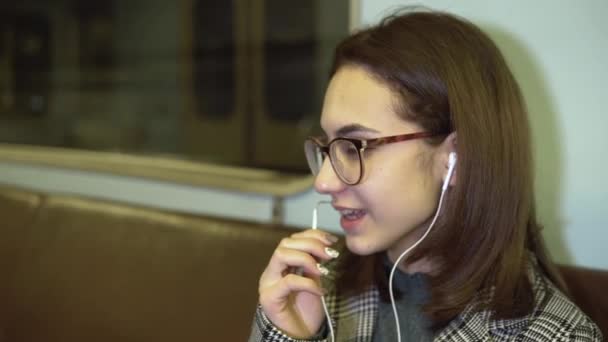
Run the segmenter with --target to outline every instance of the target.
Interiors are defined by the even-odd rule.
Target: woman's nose
[[[346,184],[342,182],[335,172],[328,157],[326,157],[323,162],[321,168],[315,178],[314,185],[315,189],[318,193],[325,194],[330,194],[342,191],[346,186]]]

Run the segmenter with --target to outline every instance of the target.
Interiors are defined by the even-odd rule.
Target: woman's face
[[[340,181],[326,158],[315,182],[317,192],[332,195],[333,205],[341,214],[341,225],[345,233],[346,244],[353,253],[361,255],[387,250],[391,259],[395,258],[422,235],[436,209],[444,170],[437,148],[427,144],[421,139],[388,144],[363,152],[364,174],[359,184],[350,186]],[[361,67],[347,66],[341,68],[332,78],[326,92],[321,120],[321,125],[329,140],[339,136],[361,139],[368,139],[423,131],[420,127],[398,117],[393,108],[397,98],[388,87],[371,76]]]

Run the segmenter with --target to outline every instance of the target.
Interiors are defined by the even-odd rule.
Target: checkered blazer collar
[[[338,332],[340,330],[341,337],[344,341],[361,342],[371,342],[374,326],[376,322],[379,299],[379,290],[375,287],[371,287],[366,291],[354,296],[350,296],[342,299],[332,296],[332,300],[328,303],[330,312],[333,312],[332,323]]]
[[[514,319],[497,320],[492,318],[490,311],[479,311],[474,309],[480,304],[491,300],[493,290],[480,292],[464,310],[433,338],[435,342],[441,342],[445,341],[456,342],[481,341],[491,341],[493,337],[501,336],[505,337],[514,336],[526,328],[533,317],[532,313],[526,316]],[[376,321],[379,302],[379,292],[376,287],[371,287],[357,296],[340,299],[332,295],[330,303],[330,312],[333,312],[332,322],[344,341],[361,342],[371,342]],[[546,282],[536,268],[536,264],[531,262],[528,269],[528,273],[533,285],[536,302],[542,302],[546,296]]]
[[[340,300],[333,295],[329,304],[329,310],[332,314],[332,324],[339,332],[341,341],[356,342],[368,342],[372,341],[373,332],[376,324],[379,301],[379,291],[374,286],[356,296],[351,296]],[[472,303],[455,319],[435,337],[434,341],[439,342],[444,341],[457,342],[480,341],[491,341],[490,335],[491,323],[489,312],[474,312],[474,308],[477,304],[479,299]],[[504,325],[510,327],[519,323],[514,321]]]

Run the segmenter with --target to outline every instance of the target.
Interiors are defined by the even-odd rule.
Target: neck
[[[404,252],[420,239],[426,231],[427,225],[426,223],[407,234],[392,247],[387,250],[387,256],[392,263],[395,263],[400,256]],[[435,268],[432,261],[425,257],[419,259],[414,262],[410,263],[407,262],[407,258],[415,250],[411,250],[402,260],[398,266],[399,270],[409,274],[418,273],[423,273],[427,274],[432,273]]]
[[[431,274],[435,269],[435,264],[429,259],[424,257],[412,263],[407,263],[403,261],[399,264],[398,269],[403,272],[409,274],[421,273],[426,274]],[[395,258],[391,257],[390,252],[387,252],[390,261],[394,263],[399,255],[398,254]]]

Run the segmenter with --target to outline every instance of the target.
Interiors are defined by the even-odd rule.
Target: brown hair
[[[394,110],[404,119],[417,123],[426,131],[442,133],[457,132],[457,183],[447,194],[441,217],[425,241],[407,258],[410,262],[427,256],[440,264],[438,272],[430,277],[430,300],[424,309],[437,327],[447,323],[462,311],[480,291],[493,289],[491,301],[479,305],[475,310],[490,309],[496,318],[512,318],[529,313],[533,304],[533,294],[526,273],[530,252],[534,255],[545,274],[559,286],[563,284],[545,253],[539,226],[535,219],[530,135],[526,107],[518,85],[499,50],[490,38],[477,27],[464,19],[446,13],[408,8],[405,13],[398,13],[384,19],[377,25],[363,30],[345,39],[336,48],[331,75],[345,65],[358,65],[389,86],[401,100]],[[386,297],[386,275],[381,265],[381,256],[360,257],[348,252],[338,269],[337,291],[359,291],[375,283]],[[437,145],[444,137],[429,139],[427,143]]]

